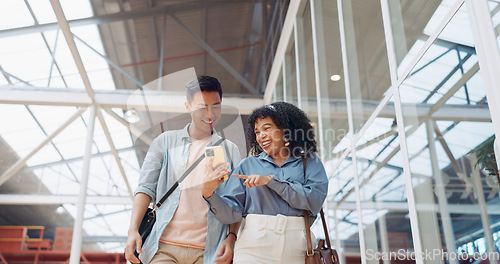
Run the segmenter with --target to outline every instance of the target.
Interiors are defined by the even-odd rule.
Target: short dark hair
[[[254,110],[248,118],[247,135],[250,145],[250,153],[253,155],[257,155],[263,151],[257,142],[255,132],[255,123],[260,119],[270,117],[277,127],[284,130],[284,136],[290,144],[288,145],[291,155],[295,157],[299,157],[308,153],[312,153],[317,152],[314,130],[309,119],[304,111],[292,104],[284,102],[276,102],[269,105],[263,106]]]
[[[190,81],[186,84],[186,98],[188,102],[192,102],[195,93],[198,92],[202,91],[213,92],[218,92],[221,100],[222,100],[222,88],[220,83],[217,78],[209,76],[204,75],[196,78]]]

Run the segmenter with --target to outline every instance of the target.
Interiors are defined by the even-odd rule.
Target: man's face
[[[185,102],[186,109],[191,115],[192,119],[192,123],[198,131],[206,133],[211,133],[214,127],[220,116],[221,112],[221,99],[218,92],[211,92],[201,91],[195,93],[192,102]]]

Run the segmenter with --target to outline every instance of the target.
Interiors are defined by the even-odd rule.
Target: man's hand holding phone
[[[203,180],[202,194],[204,198],[208,198],[212,196],[213,193],[222,182],[224,182],[224,177],[228,175],[231,172],[227,169],[229,165],[228,163],[220,163],[214,166],[214,157],[208,157],[206,160],[206,173]]]
[[[207,146],[205,149],[205,156],[208,164],[210,158],[211,159],[210,163],[212,164],[212,168],[214,168],[219,165],[222,164],[226,163],[225,155],[224,150],[222,146]],[[228,178],[228,174],[224,175],[223,176],[223,180],[227,180]]]

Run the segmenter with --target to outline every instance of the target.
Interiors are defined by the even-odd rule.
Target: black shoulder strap
[[[204,158],[204,154],[202,154],[183,174],[171,187],[167,192],[160,200],[160,201],[155,204],[154,209],[157,209],[161,207],[163,203],[173,192],[178,186],[180,182],[182,182],[191,172]],[[217,146],[218,145],[225,140],[222,138],[216,142],[213,146]]]

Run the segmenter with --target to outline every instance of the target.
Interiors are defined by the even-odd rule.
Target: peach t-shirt
[[[202,178],[206,172],[205,162],[201,161],[183,181],[179,200],[179,204],[172,219],[165,229],[160,239],[160,242],[193,248],[204,249],[206,240],[207,228],[207,222],[208,206],[202,197]],[[189,148],[189,155],[186,169],[190,167],[200,156],[204,154],[204,150],[212,136],[192,142]]]

